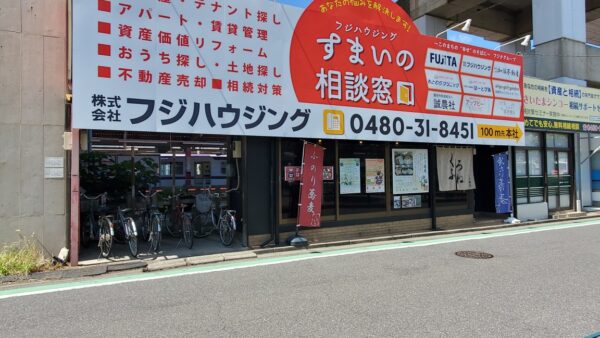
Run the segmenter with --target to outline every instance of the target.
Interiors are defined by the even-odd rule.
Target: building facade
[[[52,255],[65,245],[76,255],[78,250],[80,173],[80,153],[103,152],[121,161],[155,158],[162,187],[196,187],[219,186],[231,191],[229,204],[238,211],[240,240],[250,248],[270,243],[282,244],[296,229],[299,206],[300,181],[296,172],[302,165],[302,148],[304,139],[324,147],[324,166],[328,174],[323,177],[321,227],[302,231],[309,241],[329,241],[488,224],[489,219],[503,220],[509,213],[496,214],[492,155],[509,152],[511,161],[512,205],[518,219],[550,218],[554,212],[576,211],[600,201],[594,192],[594,180],[600,167],[600,160],[590,154],[599,144],[592,129],[582,130],[584,124],[595,125],[595,121],[569,117],[581,115],[581,109],[564,109],[566,116],[559,119],[549,107],[545,117],[530,115],[525,101],[525,134],[516,131],[518,147],[508,142],[445,141],[440,138],[408,139],[396,136],[373,138],[367,132],[382,133],[381,124],[400,129],[392,116],[391,124],[354,119],[347,129],[361,129],[357,136],[347,138],[314,132],[298,138],[268,130],[258,137],[247,131],[207,134],[188,129],[175,133],[167,127],[177,112],[173,105],[157,100],[155,110],[164,113],[163,128],[111,128],[108,111],[98,103],[95,118],[104,118],[107,124],[87,130],[75,119],[83,114],[77,102],[94,100],[76,91],[89,84],[71,83],[72,74],[92,82],[129,73],[126,64],[107,63],[90,67],[76,34],[115,36],[91,47],[101,57],[121,59],[118,55],[145,58],[155,57],[184,66],[185,55],[151,55],[141,42],[110,45],[127,38],[126,26],[134,26],[133,38],[141,38],[142,28],[154,30],[153,39],[166,39],[166,34],[159,36],[161,24],[144,27],[140,22],[112,21],[108,15],[132,15],[127,7],[112,1],[97,0],[88,10],[98,22],[80,31],[81,23],[69,30],[71,19],[78,20],[78,14],[73,12],[71,1],[0,2],[0,135],[5,139],[0,148],[0,175],[4,188],[0,194],[0,242],[17,240],[17,228],[24,234],[34,234]],[[422,34],[433,36],[466,19],[472,19],[471,33],[502,43],[531,33],[535,42],[535,50],[512,44],[502,47],[502,52],[522,54],[523,74],[532,78],[529,82],[546,81],[538,86],[573,89],[600,84],[599,58],[589,57],[600,53],[591,45],[599,39],[595,29],[600,23],[600,10],[589,0],[488,1],[396,1],[409,15]],[[473,188],[440,189],[438,162],[446,152],[470,152]],[[231,90],[234,83],[180,76],[172,78],[174,99],[179,98],[177,89],[185,86]],[[416,176],[418,162],[427,166],[419,171],[426,185],[405,190],[407,176]],[[125,84],[122,91],[106,87],[96,94],[126,100],[130,84]],[[129,70],[132,80],[167,81],[162,75]],[[272,92],[280,89],[275,65],[267,87],[254,88]],[[141,7],[136,9],[135,17],[151,21],[160,18]],[[212,60],[191,54],[188,62],[200,68]],[[410,85],[398,90],[398,99],[411,102]],[[169,44],[185,44],[183,31],[169,37]],[[283,19],[266,11],[265,24],[276,25]],[[252,111],[239,112],[239,118],[260,116],[259,105]],[[290,111],[281,116],[297,121],[302,113]],[[214,119],[228,115],[230,111],[214,111]],[[72,73],[72,68],[93,74],[87,77]],[[404,53],[393,60],[407,66]],[[536,120],[555,120],[561,124],[539,124]],[[527,80],[520,100],[528,100]],[[590,105],[600,104],[591,90]],[[201,51],[200,40],[187,41]],[[301,83],[300,88],[314,88],[314,83]],[[139,103],[147,98],[128,96]],[[463,133],[459,119],[456,134]],[[68,131],[65,149],[62,136]],[[273,127],[283,120],[269,121]],[[275,112],[264,110],[267,118]],[[219,49],[214,39],[210,47]],[[73,94],[73,104],[65,97]],[[190,100],[190,112],[196,107]],[[293,72],[307,72],[301,67]],[[82,130],[71,128],[73,122]],[[204,109],[197,119],[206,116]]]

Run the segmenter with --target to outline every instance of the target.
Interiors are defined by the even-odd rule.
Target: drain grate
[[[494,257],[492,254],[484,252],[476,251],[459,251],[454,253],[456,254],[454,255],[465,258],[482,259],[489,259]]]

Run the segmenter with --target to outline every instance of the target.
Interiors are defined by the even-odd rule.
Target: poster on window
[[[385,183],[384,179],[385,169],[385,163],[384,159],[365,159],[365,165],[366,187],[366,193],[378,193],[385,192]]]
[[[401,202],[401,196],[393,196],[393,209],[400,209],[402,207]]]
[[[473,170],[473,148],[457,148],[437,147],[437,162],[439,189],[441,191],[471,190],[476,188]]]
[[[402,208],[418,208],[422,206],[421,199],[421,195],[404,195],[406,196],[402,196]]]
[[[392,172],[393,186],[393,194],[400,194],[423,193],[429,192],[428,154],[426,149],[392,149],[392,154],[393,168]]]
[[[360,158],[340,158],[339,161],[340,183],[340,194],[346,194],[361,193],[361,181],[360,162]]]

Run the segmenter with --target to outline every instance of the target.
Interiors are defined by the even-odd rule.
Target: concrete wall
[[[65,127],[65,95],[67,91],[66,68],[67,0],[0,0],[0,184],[0,244],[18,240],[17,230],[26,235],[34,234],[52,254],[56,254],[61,247],[66,245],[67,231],[66,179],[45,179],[44,174],[45,157],[65,157],[62,137]]]

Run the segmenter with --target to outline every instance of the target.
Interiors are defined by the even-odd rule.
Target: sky
[[[459,42],[480,47],[491,49],[499,45],[499,43],[491,41],[486,40],[480,37],[466,33],[458,31],[448,31],[448,40]],[[270,0],[272,1],[284,4],[305,8],[313,0]]]
[[[462,43],[476,46],[491,49],[493,49],[499,45],[499,43],[493,41],[489,41],[481,37],[474,35],[457,31],[452,30],[448,32],[448,40],[454,41]]]

